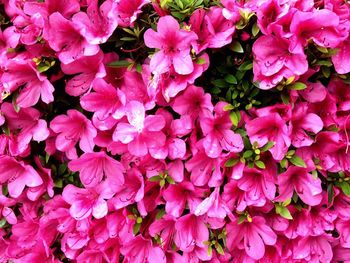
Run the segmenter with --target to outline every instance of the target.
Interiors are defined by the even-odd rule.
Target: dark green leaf
[[[244,62],[244,63],[240,65],[238,69],[241,71],[245,71],[249,70],[253,68],[253,65],[251,61],[248,61]]]
[[[252,28],[252,34],[254,37],[257,36],[260,31],[259,27],[258,27],[257,23],[255,23]]]
[[[158,175],[156,176],[150,177],[148,180],[151,182],[157,182],[161,180],[162,178]]]
[[[228,83],[233,84],[237,84],[237,80],[236,77],[230,74],[225,76],[225,81]]]
[[[344,182],[340,182],[340,186],[342,190],[342,191],[346,196],[350,197],[350,186],[348,182],[342,181]]]
[[[270,141],[262,147],[261,150],[263,152],[267,151],[272,148],[275,144],[275,142],[271,141]]]
[[[254,162],[257,167],[261,169],[265,169],[266,167],[264,163],[262,161],[258,160]]]
[[[293,84],[289,86],[288,85],[289,89],[294,90],[303,90],[307,88],[306,84],[305,84],[301,82],[297,82]]]
[[[238,111],[232,111],[230,114],[230,118],[234,126],[237,126],[241,118],[240,112]]]
[[[231,158],[230,159],[226,161],[224,166],[227,167],[232,167],[236,165],[239,161],[239,159],[235,159]]]
[[[296,166],[302,167],[305,168],[307,167],[304,161],[299,156],[295,155],[293,155],[289,160],[290,162]]]
[[[231,45],[230,49],[235,52],[240,53],[244,53],[244,50],[241,44],[237,41]]]
[[[142,224],[136,223],[133,227],[133,234],[136,235],[137,235],[140,229],[141,225]]]
[[[123,67],[127,67],[133,64],[132,62],[125,60],[117,60],[119,61],[115,61],[108,64],[109,67],[114,67],[118,68]]]

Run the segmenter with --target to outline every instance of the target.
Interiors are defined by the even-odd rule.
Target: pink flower
[[[315,141],[309,137],[310,133],[316,134],[321,131],[323,127],[323,123],[320,117],[317,115],[308,111],[308,107],[306,103],[299,103],[295,105],[292,115],[291,122],[292,129],[291,138],[291,144],[297,148],[305,146],[309,146]]]
[[[224,111],[224,106],[227,104],[219,102],[215,107],[215,115],[201,118],[200,125],[204,135],[203,144],[206,153],[209,157],[214,158],[219,157],[223,151],[234,152],[240,152],[244,147],[242,137],[231,130],[232,124],[229,115],[229,111]]]
[[[126,179],[124,184],[112,190],[116,192],[115,196],[108,201],[116,208],[114,209],[119,209],[127,206],[135,202],[139,202],[143,199],[144,195],[144,180],[142,175],[139,170],[135,169],[128,169],[125,178]]]
[[[148,153],[150,148],[162,147],[165,142],[165,135],[161,131],[165,125],[165,119],[160,115],[151,115],[145,116],[145,111],[144,107],[142,103],[136,101],[132,101],[127,105],[127,109],[126,113],[129,123],[124,123],[122,122],[118,123],[117,127],[113,134],[113,140],[122,142],[123,144],[127,144],[129,152],[134,155],[140,157],[144,156]]]
[[[151,29],[147,30],[144,35],[145,45],[151,48],[157,48],[161,51],[156,52],[151,59],[150,68],[152,72],[156,72],[160,74],[169,71],[170,66],[173,65],[177,73],[185,75],[190,73],[194,70],[192,59],[190,54],[191,42],[195,41],[197,37],[195,33],[180,29],[178,22],[172,16],[164,16],[159,19],[157,26],[157,32]]]
[[[107,203],[105,200],[111,198],[113,194],[109,190],[108,185],[102,184],[98,185],[98,187],[87,189],[77,187],[73,185],[69,184],[64,189],[62,195],[63,198],[67,203],[71,205],[70,210],[69,210],[72,217],[73,217],[77,220],[82,220],[89,217],[92,214],[96,219],[102,218],[106,216],[108,212],[108,208]]]
[[[84,95],[80,100],[80,103],[83,109],[94,113],[93,118],[93,122],[96,127],[101,130],[106,130],[111,128],[115,125],[116,121],[115,120],[119,119],[125,115],[125,111],[126,97],[124,93],[120,90],[105,82],[104,80],[96,79],[93,84],[93,90],[95,91]]]
[[[337,73],[342,74],[346,74],[350,72],[350,42],[349,40],[345,40],[337,47],[338,51],[335,55],[332,56],[332,61],[334,66]]]
[[[176,97],[173,104],[173,110],[182,115],[189,115],[194,122],[199,115],[203,117],[211,114],[213,110],[213,107],[210,94],[204,92],[203,88],[191,85],[184,90],[184,93]]]
[[[51,0],[47,0],[44,2],[25,2],[23,8],[24,12],[29,15],[31,16],[34,14],[39,13],[43,18],[48,19],[48,18],[51,14],[55,12],[59,12],[63,17],[68,18],[69,18],[80,10],[80,6],[77,0],[65,0],[59,1]]]
[[[294,190],[295,190],[298,195],[304,203],[312,206],[319,205],[322,199],[322,195],[321,180],[318,178],[314,178],[307,169],[295,166],[290,166],[287,171],[283,173],[278,175],[279,196],[274,200],[283,202],[284,201],[291,198]]]
[[[174,242],[182,251],[186,252],[190,252],[194,250],[196,246],[201,248],[205,247],[204,241],[208,241],[209,237],[209,231],[207,227],[204,222],[202,216],[198,217],[192,214],[187,214],[187,215],[180,217],[175,224],[176,232],[174,236]]]
[[[9,224],[14,225],[18,223],[16,215],[13,210],[13,209],[10,208],[10,206],[14,206],[16,203],[17,202],[13,199],[7,197],[1,193],[0,196],[0,211],[2,215],[6,220]]]
[[[336,228],[339,233],[341,233],[340,239],[340,243],[342,246],[343,247],[350,248],[350,223],[348,219],[345,220],[340,218],[336,220]]]
[[[165,206],[166,212],[171,215],[175,217],[180,217],[182,214],[187,204],[193,214],[197,206],[201,203],[201,199],[204,195],[204,191],[200,188],[196,187],[190,182],[185,181],[179,184],[170,185],[163,193],[164,200],[166,201]]]
[[[6,102],[1,105],[1,109],[6,119],[7,126],[13,134],[16,134],[17,147],[18,153],[23,153],[27,149],[28,145],[32,139],[38,142],[46,140],[49,135],[49,131],[45,120],[39,119],[41,115],[39,111],[33,108],[23,108],[16,112],[13,105]]]
[[[307,45],[308,40],[312,39],[317,45],[324,47],[334,48],[338,46],[343,40],[347,38],[348,34],[340,31],[339,21],[339,17],[335,13],[331,11],[326,9],[320,10],[315,10],[311,12],[307,12],[297,11],[294,15],[290,25],[290,30],[292,34],[293,32],[291,50],[296,49],[300,50]]]
[[[194,154],[192,158],[185,163],[186,170],[191,173],[191,180],[194,185],[199,186],[203,186],[207,184],[211,187],[217,186],[221,184],[223,179],[223,175],[220,168],[220,158],[212,158],[208,157],[204,150],[202,146],[201,146],[199,151],[195,154]]]
[[[88,7],[86,12],[80,12],[74,15],[72,19],[73,22],[76,26],[82,36],[86,39],[89,44],[93,45],[105,43],[112,34],[116,28],[118,24],[117,18],[113,14],[113,2],[109,1],[105,1],[100,6],[98,0],[90,0],[88,3]]]
[[[142,12],[142,7],[147,4],[151,2],[150,0],[120,0],[115,4],[114,16],[116,16],[119,26],[124,27],[133,27],[138,15]]]
[[[60,115],[56,117],[52,120],[50,124],[50,128],[56,133],[58,133],[55,143],[57,149],[63,152],[66,152],[67,156],[71,159],[75,159],[77,156],[75,146],[78,141],[81,150],[85,152],[92,152],[94,145],[93,139],[97,136],[97,131],[91,123],[83,114],[76,110],[68,110],[66,115]]]
[[[258,117],[254,119],[247,122],[246,125],[247,133],[252,144],[257,141],[259,148],[271,141],[275,142],[275,145],[271,148],[269,150],[275,160],[281,160],[285,155],[291,143],[290,136],[290,129],[282,119],[278,113],[273,113],[267,116]]]
[[[209,56],[205,53],[198,58],[206,61],[202,64],[194,63],[194,69],[192,73],[186,75],[182,75],[175,72],[172,66],[170,71],[160,75],[159,80],[157,83],[157,91],[161,90],[161,92],[166,102],[168,102],[182,91],[186,89],[189,84],[193,84],[197,78],[201,76],[205,70],[207,70],[209,66]],[[151,85],[155,83],[157,78],[153,78],[150,82]]]
[[[256,216],[251,218],[249,222],[246,221],[239,224],[236,220],[227,225],[226,228],[228,234],[227,239],[227,247],[231,250],[237,247],[241,249],[244,248],[246,252],[252,259],[256,260],[263,259],[265,252],[265,245],[275,245],[277,238],[276,234],[273,231],[266,223],[264,217]]]
[[[199,53],[207,48],[220,48],[232,42],[232,35],[234,34],[235,30],[234,24],[232,20],[227,20],[222,14],[222,9],[218,7],[211,7],[207,13],[204,9],[197,9],[192,15],[190,19],[191,30],[197,34],[198,38],[196,44],[193,44],[197,54]]]
[[[47,41],[52,49],[58,52],[58,57],[61,62],[65,64],[68,64],[79,58],[83,56],[91,56],[97,54],[100,50],[98,45],[93,45],[88,43],[86,39],[81,35],[78,28],[76,24],[71,21],[66,19],[60,13],[56,12],[51,14],[49,18],[48,33]]]
[[[272,33],[271,30],[272,27],[275,23],[281,17],[285,14],[285,11],[289,11],[283,9],[282,5],[280,5],[278,1],[274,0],[270,0],[263,2],[261,6],[257,9],[257,23],[259,27],[259,28],[263,34],[268,35]]]
[[[145,239],[143,236],[139,235],[124,243],[121,249],[121,253],[125,256],[124,261],[126,263],[136,263],[153,262],[155,261],[161,263],[166,263],[166,259],[164,253],[160,247],[154,246],[152,245],[152,241],[149,239]]]
[[[164,215],[161,219],[154,221],[149,227],[149,232],[152,237],[154,237],[157,235],[161,236],[162,243],[161,245],[162,249],[166,250],[171,249],[171,246],[173,241],[173,237],[176,231],[175,226],[176,221],[175,218],[170,215]]]
[[[240,7],[239,3],[233,0],[221,0],[221,2],[224,7],[223,11],[222,9],[223,16],[227,19],[231,20],[235,22],[238,22],[240,18],[240,12],[239,14],[240,8]]]
[[[254,75],[254,79],[260,82],[259,88],[264,89],[270,89],[277,85],[283,78],[287,79],[293,76],[299,76],[305,73],[308,69],[308,63],[303,50],[298,50],[290,51],[290,41],[284,38],[272,35],[267,36],[262,36],[255,41],[253,47],[254,61],[253,65]]]
[[[28,165],[21,161],[19,162],[12,157],[7,156],[3,155],[4,156],[0,156],[0,183],[2,184],[7,183],[8,190],[11,197],[17,198],[21,195],[25,187],[26,186],[31,187],[35,187],[41,185],[43,181],[39,174],[36,172],[32,166]]]
[[[164,125],[163,131],[166,135],[166,139],[165,143],[162,147],[152,148],[151,147],[150,152],[153,157],[157,157],[157,159],[164,159],[168,157],[173,160],[179,158],[183,158],[186,153],[186,145],[185,141],[179,138],[180,136],[174,126],[174,121],[172,115],[168,112],[161,109],[157,111],[157,115],[163,116],[166,122],[165,127]]]
[[[35,201],[39,199],[43,194],[47,193],[49,197],[53,198],[54,194],[54,189],[53,191],[54,184],[53,180],[51,176],[51,169],[46,168],[45,169],[41,163],[40,159],[36,156],[35,157],[35,163],[38,168],[37,169],[38,174],[40,175],[43,181],[41,185],[34,187],[29,188],[27,191],[27,196],[29,200]]]
[[[7,92],[12,92],[19,88],[19,87],[23,86],[23,90],[20,90],[19,95],[16,101],[17,105],[20,107],[26,108],[35,105],[38,101],[41,96],[41,100],[47,104],[54,101],[53,93],[54,91],[54,87],[47,78],[38,72],[33,61],[29,60],[15,59],[11,59],[6,65],[6,69],[5,73],[1,76],[1,81],[4,87]]]
[[[87,56],[81,57],[68,64],[61,64],[61,68],[64,73],[68,75],[76,75],[66,83],[65,89],[66,93],[72,96],[78,96],[83,94],[90,90],[95,79],[100,79],[105,77],[106,73],[104,65],[102,62],[103,60],[103,52],[99,52],[95,55],[91,56]]]
[[[331,238],[325,234],[319,236],[311,236],[298,239],[293,247],[293,260],[304,260],[307,262],[320,262],[324,263],[332,261],[333,255],[331,244],[330,245]]]
[[[269,165],[270,161],[272,164],[272,160],[264,162],[268,164],[266,169],[262,170],[254,168],[245,167],[243,172],[243,176],[238,180],[237,184],[238,188],[245,192],[245,200],[248,205],[262,206],[266,204],[269,200],[271,201],[275,198],[276,188],[275,182],[276,184],[277,173],[275,165]]]
[[[124,184],[124,178],[123,174],[124,170],[123,166],[117,161],[109,156],[103,151],[95,153],[85,153],[77,159],[71,161],[68,166],[70,170],[75,172],[79,171],[80,180],[86,188],[91,188],[97,186],[103,179],[103,178],[107,179],[108,183],[111,184],[121,185]]]
[[[228,213],[230,213],[230,211],[226,205],[221,199],[218,186],[216,187],[214,191],[210,194],[210,196],[205,199],[197,206],[195,212],[193,213],[197,216],[206,214],[210,217],[217,218],[225,218]]]

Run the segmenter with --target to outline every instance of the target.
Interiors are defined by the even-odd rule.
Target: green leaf
[[[61,179],[57,179],[59,180],[55,181],[55,187],[60,189],[63,188],[63,180]]]
[[[20,107],[18,106],[16,101],[18,96],[18,93],[14,93],[13,97],[12,98],[12,102],[14,109],[16,112],[17,114],[20,110]]]
[[[58,174],[61,175],[67,170],[67,164],[65,163],[61,164],[60,163],[58,170]]]
[[[204,58],[200,57],[198,58],[197,58],[196,62],[198,65],[202,65],[206,64],[206,60]]]
[[[257,23],[255,23],[252,28],[252,34],[254,37],[257,36],[260,31],[259,27],[258,27]]]
[[[282,168],[286,168],[287,166],[287,158],[286,160],[285,158],[281,160],[280,163],[280,164]]]
[[[233,123],[234,126],[237,126],[241,118],[240,113],[239,111],[232,111],[230,114],[230,118],[232,123]]]
[[[349,186],[348,182],[342,181],[344,182],[340,182],[339,184],[343,193],[347,196],[350,197],[350,184]]]
[[[265,152],[272,148],[275,144],[275,142],[271,141],[270,141],[267,143],[261,148],[261,152]]]
[[[45,163],[47,164],[49,160],[50,156],[48,153],[46,153],[45,158]]]
[[[289,103],[289,95],[286,93],[281,93],[281,99],[284,104],[288,105]]]
[[[108,64],[107,66],[112,67],[118,68],[127,67],[133,64],[132,62],[125,60],[117,60],[119,61],[115,61]]]
[[[166,212],[165,213],[165,209],[161,209],[161,211],[160,209],[156,215],[156,219],[158,220],[161,219]]]
[[[326,54],[328,53],[328,49],[324,47],[318,46],[316,46],[317,50],[318,50],[323,53]]]
[[[315,65],[330,67],[333,65],[331,61],[327,60],[320,60],[316,62]]]
[[[223,79],[216,79],[210,82],[215,86],[220,88],[224,88],[227,87],[227,84],[225,80]]]
[[[251,61],[247,61],[243,63],[239,66],[238,70],[242,71],[246,71],[252,69],[253,67],[253,65]]]
[[[231,74],[225,76],[225,81],[228,83],[233,84],[237,84],[237,80],[236,77]]]
[[[233,43],[230,48],[231,50],[237,53],[244,53],[244,50],[241,44],[237,41]]]
[[[329,184],[327,188],[328,202],[329,205],[332,204],[334,196],[334,188],[332,184]]]
[[[330,70],[330,68],[328,67],[321,67],[321,69],[322,73],[325,78],[329,78],[331,73]]]
[[[239,224],[243,223],[246,219],[246,216],[244,215],[240,215],[237,222]]]
[[[135,32],[128,28],[122,28],[122,30],[132,35],[136,36],[135,33]]]
[[[174,179],[170,176],[169,175],[166,177],[166,181],[170,184],[175,184],[175,183]]]
[[[262,161],[258,160],[254,162],[257,167],[261,169],[265,169],[266,167],[264,163]]]
[[[139,232],[141,225],[142,224],[136,223],[133,227],[133,234],[135,235]]]
[[[225,162],[224,166],[227,167],[232,167],[236,165],[239,161],[239,159],[235,159],[231,158]]]
[[[207,250],[208,256],[210,256],[211,258],[212,254],[212,247],[210,246],[208,246],[208,252]]]
[[[150,177],[148,180],[151,182],[157,182],[161,180],[162,178],[158,175],[156,176]]]
[[[138,73],[142,73],[142,65],[138,63],[137,65],[136,63],[136,70]]]
[[[219,243],[216,243],[215,247],[217,252],[221,255],[224,255],[225,253],[222,247]]]
[[[287,87],[290,89],[293,90],[303,90],[307,88],[306,84],[305,84],[301,82],[297,82]]]
[[[230,104],[226,104],[223,109],[224,111],[228,111],[234,109],[234,106]]]
[[[251,157],[253,155],[253,151],[249,150],[248,150],[244,152],[243,156],[245,159]]]
[[[5,218],[2,218],[0,221],[0,228],[6,227],[5,226],[7,222]]]
[[[289,220],[291,220],[294,218],[291,215],[289,210],[287,210],[289,209],[285,207],[280,205],[276,205],[276,213]]]
[[[296,166],[297,166],[305,168],[307,167],[303,159],[302,159],[298,156],[297,155],[293,155],[289,160],[290,162]]]

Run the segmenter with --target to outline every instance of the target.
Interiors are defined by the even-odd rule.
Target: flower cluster
[[[64,262],[185,263],[214,262],[350,262],[350,4],[342,0],[220,0],[59,0],[0,0],[0,258],[0,262]]]

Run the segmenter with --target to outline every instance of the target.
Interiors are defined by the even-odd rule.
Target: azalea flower
[[[165,135],[161,131],[165,124],[164,118],[160,115],[151,115],[145,116],[145,110],[143,104],[136,101],[131,101],[127,106],[126,114],[128,119],[129,123],[124,123],[122,122],[118,123],[116,130],[114,131],[113,138],[114,141],[119,141],[123,143],[128,145],[128,149],[130,152],[132,154],[139,157],[145,156],[148,152],[150,148],[154,148],[163,146],[165,142]]]
[[[86,188],[91,188],[96,186],[105,178],[111,183],[118,185],[124,185],[124,178],[123,174],[124,170],[123,166],[117,161],[107,155],[104,151],[94,153],[85,153],[77,159],[70,161],[68,166],[70,170],[75,171],[79,171],[80,180]]]
[[[17,106],[25,108],[35,105],[40,99],[47,104],[54,100],[53,94],[54,90],[53,86],[47,78],[47,77],[39,73],[35,66],[34,62],[30,60],[14,59],[9,61],[6,65],[6,72],[2,75],[1,80],[2,84],[6,92],[13,92],[23,85],[23,88],[20,92],[19,96],[16,100]]]
[[[246,253],[254,260],[258,260],[263,258],[265,253],[265,245],[274,245],[277,240],[277,236],[274,232],[266,223],[265,218],[258,216],[254,216],[248,222],[246,221],[238,225],[237,221],[230,222],[227,226],[227,231],[228,235],[227,244],[229,249],[232,249],[236,247],[240,248],[244,248]]]
[[[54,118],[50,123],[50,127],[54,132],[58,134],[55,141],[56,148],[62,152],[66,152],[68,157],[72,159],[78,158],[77,157],[75,146],[78,141],[81,149],[85,152],[92,152],[94,145],[93,139],[97,134],[96,130],[88,119],[81,113],[76,110],[69,110],[66,115],[61,115]]]
[[[151,71],[159,74],[167,72],[172,64],[173,65],[177,73],[185,75],[192,73],[194,67],[190,53],[191,43],[197,39],[197,35],[195,33],[181,29],[177,21],[172,16],[164,16],[159,19],[157,26],[157,32],[151,29],[150,29],[145,32],[144,39],[147,47],[160,49],[160,51],[156,52],[151,59],[150,66]]]
[[[32,187],[36,187],[42,184],[43,181],[39,174],[35,171],[33,167],[21,161],[19,163],[15,158],[4,155],[0,156],[0,183],[2,184],[7,183],[9,193],[11,197],[16,198],[20,196],[24,190],[25,186]]]

